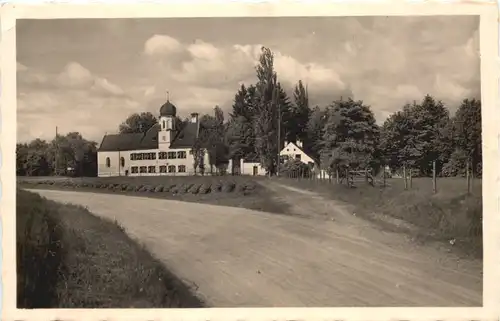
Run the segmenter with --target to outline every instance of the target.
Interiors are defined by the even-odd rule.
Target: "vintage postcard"
[[[498,320],[499,284],[498,136],[498,17],[496,4],[413,4],[397,3],[352,5],[316,3],[196,3],[125,5],[6,5],[1,8],[2,220],[3,320],[106,320],[219,319],[454,320]]]

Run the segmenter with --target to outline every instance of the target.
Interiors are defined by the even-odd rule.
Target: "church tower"
[[[160,130],[158,133],[158,141],[160,146],[165,144],[169,147],[175,135],[175,126],[176,112],[176,108],[167,98],[167,102],[161,106],[160,111],[160,116],[159,120],[160,126]]]

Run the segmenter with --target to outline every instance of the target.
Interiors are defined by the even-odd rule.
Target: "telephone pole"
[[[280,151],[281,143],[280,145],[281,139],[281,112],[279,96],[278,97],[279,93],[278,87],[276,87],[276,99],[278,115],[277,120],[278,121],[277,128],[278,128],[277,135],[277,169],[276,173],[278,177],[280,173]]]
[[[58,176],[58,128],[56,125],[55,134],[55,148],[56,148],[55,152],[54,161],[54,172],[55,176]]]

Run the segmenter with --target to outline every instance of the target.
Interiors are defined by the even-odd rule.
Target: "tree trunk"
[[[437,193],[437,186],[436,169],[436,161],[433,161],[432,166],[433,183],[433,193]]]
[[[407,190],[408,188],[406,173],[406,167],[407,166],[403,165],[403,173],[404,185],[404,189]]]

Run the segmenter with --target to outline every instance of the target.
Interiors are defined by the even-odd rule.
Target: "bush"
[[[290,160],[279,166],[281,167],[280,168],[280,174],[286,177],[293,178],[300,177],[307,178],[311,177],[312,173],[312,171],[310,167],[306,164],[299,160]]]
[[[198,194],[201,186],[200,184],[193,184],[189,190],[190,193],[194,194]]]
[[[235,188],[236,184],[233,182],[227,182],[223,185],[222,190],[223,192],[227,193],[232,192]]]
[[[178,194],[180,189],[180,187],[176,185],[174,185],[170,190],[171,193],[172,191],[172,194]]]
[[[161,185],[159,185],[155,187],[154,192],[158,193],[163,192],[164,187]]]
[[[205,183],[201,185],[198,192],[200,194],[205,194],[210,193],[211,189],[211,185],[207,183]]]
[[[216,182],[216,183],[212,185],[212,191],[219,192],[221,191],[223,184],[221,181],[220,181]]]
[[[131,192],[136,190],[136,186],[134,185],[128,185],[127,190],[127,191]]]
[[[17,190],[16,215],[16,226],[17,294],[17,302],[18,308],[41,308],[54,305],[57,298],[55,287],[58,282],[58,273],[63,269],[63,252],[60,242],[62,233],[61,229],[44,200],[37,194]]]
[[[138,192],[139,192],[143,189],[144,185],[138,185],[136,186],[135,187],[135,191]]]

